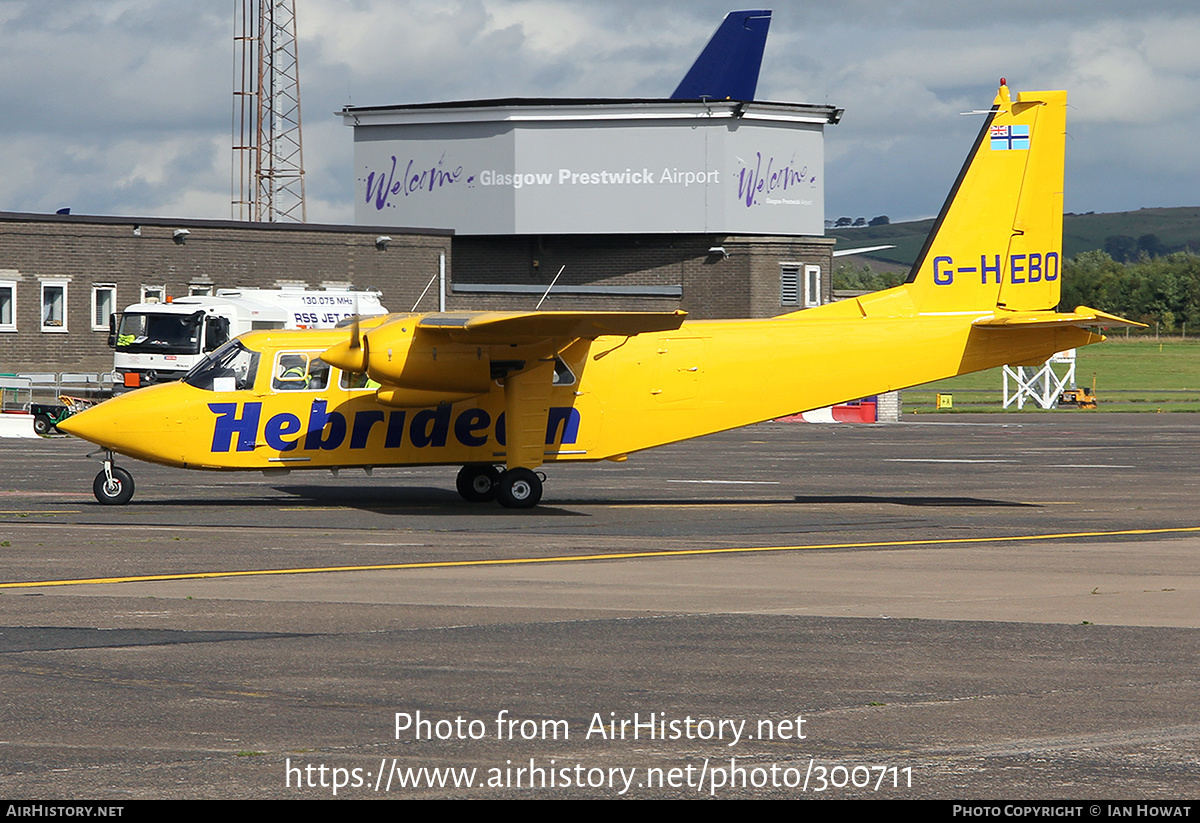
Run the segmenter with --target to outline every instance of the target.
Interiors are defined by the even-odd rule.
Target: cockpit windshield
[[[200,389],[211,391],[236,391],[252,389],[258,369],[260,353],[249,350],[239,341],[234,339],[200,361],[183,377],[183,382]]]

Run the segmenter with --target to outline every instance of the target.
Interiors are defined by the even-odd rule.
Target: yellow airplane
[[[626,459],[627,455],[664,444],[1004,364],[1036,364],[1061,351],[1102,341],[1088,326],[1139,325],[1086,307],[1059,314],[1066,93],[1057,91],[1011,94],[1003,80],[983,128],[906,283],[895,288],[770,319],[684,322],[684,313],[561,312],[461,312],[395,315],[358,321],[350,329],[249,332],[218,349],[180,381],[118,396],[61,422],[59,428],[101,446],[103,466],[92,487],[101,503],[124,504],[134,495],[133,476],[112,464],[114,454],[187,469],[276,471],[426,465],[461,466],[456,487],[467,501],[497,500],[507,508],[532,508],[542,497],[542,464]]]

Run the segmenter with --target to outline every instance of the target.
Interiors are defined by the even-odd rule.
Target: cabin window
[[[273,372],[272,389],[276,391],[312,391],[323,390],[328,386],[330,366],[320,359],[317,353],[281,352],[277,355]]]
[[[372,379],[365,373],[355,373],[342,371],[339,384],[341,389],[349,391],[360,390],[369,390],[373,391],[379,388],[380,384]]]
[[[14,281],[0,281],[0,331],[16,331],[16,319],[15,303],[16,285]]]
[[[68,282],[62,279],[54,281],[42,281],[41,286],[42,293],[41,314],[41,331],[46,332],[67,332],[67,290]]]
[[[94,284],[92,288],[92,330],[101,331],[108,331],[110,318],[115,311],[116,303],[116,284]]]
[[[555,366],[552,384],[556,386],[568,386],[573,385],[577,382],[577,378],[565,361],[558,357],[556,357],[554,362]]]

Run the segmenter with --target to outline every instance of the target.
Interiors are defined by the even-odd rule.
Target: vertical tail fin
[[[1002,79],[998,95],[971,152],[907,280],[907,290],[921,312],[941,312],[1002,309],[1020,311],[1053,309],[1059,301],[1061,268],[1066,91],[1025,92],[1012,96]]]
[[[754,97],[771,17],[771,10],[731,11],[725,18],[672,95],[670,99],[727,99],[751,101]]]

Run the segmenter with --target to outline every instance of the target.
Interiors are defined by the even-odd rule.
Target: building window
[[[781,264],[780,273],[780,306],[799,306],[801,293],[800,266],[796,264]]]
[[[821,305],[820,284],[820,280],[821,270],[819,265],[805,265],[805,307],[815,307]]]
[[[14,281],[0,281],[0,331],[16,331],[16,309],[15,305],[16,285]]]
[[[116,284],[94,284],[92,288],[92,330],[108,331],[111,316],[116,310]]]
[[[190,283],[188,292],[189,296],[214,296],[214,285],[211,283],[198,283]]]
[[[165,301],[165,285],[142,285],[140,302],[145,303],[161,303]]]
[[[67,291],[68,281],[62,280],[41,282],[41,331],[46,332],[67,332]]]

